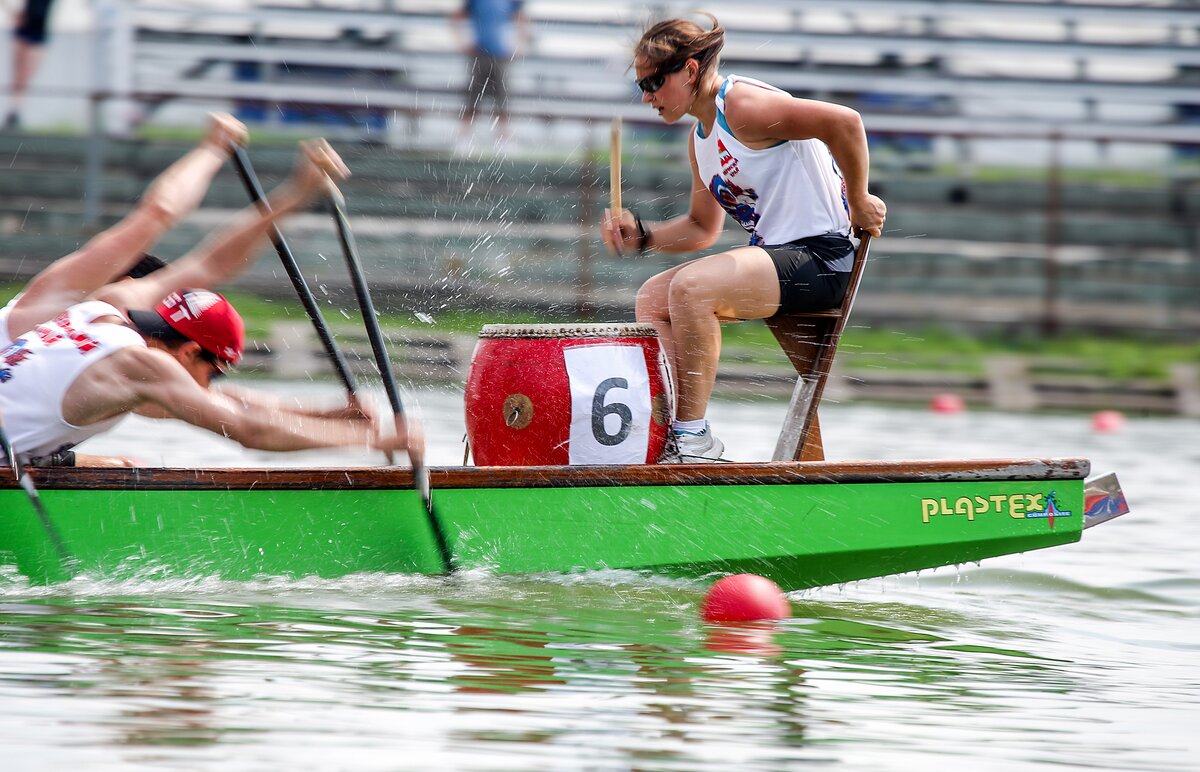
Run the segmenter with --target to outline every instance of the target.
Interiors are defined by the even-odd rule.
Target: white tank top
[[[20,293],[14,297],[2,308],[0,308],[0,349],[6,348],[13,342],[12,333],[8,327],[9,318],[14,306],[23,293]]]
[[[70,307],[53,320],[37,326],[0,351],[0,408],[9,437],[15,449],[24,459],[48,455],[60,449],[69,448],[114,426],[123,416],[81,427],[70,424],[63,417],[62,406],[65,395],[78,376],[89,367],[107,356],[130,346],[146,346],[143,337],[133,329],[114,323],[94,323],[95,319],[106,316],[125,317],[114,306],[98,301],[89,301]]]
[[[731,131],[725,117],[725,96],[734,83],[745,83],[741,88],[760,87],[776,91],[781,90],[757,80],[731,75],[724,80],[716,98],[717,117],[711,132],[705,137],[702,124],[698,124],[693,136],[693,144],[700,178],[723,208],[750,234],[749,245],[781,245],[801,238],[829,234],[849,235],[850,225],[843,178],[827,146],[817,139],[784,141],[764,149],[751,149],[742,144]]]

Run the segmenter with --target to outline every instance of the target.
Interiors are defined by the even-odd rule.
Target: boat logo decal
[[[972,522],[977,515],[1005,514],[1014,519],[1047,519],[1052,528],[1056,517],[1071,517],[1073,512],[1060,509],[1055,499],[1055,491],[1046,494],[1038,493],[997,494],[986,496],[964,496],[956,499],[942,498],[921,498],[922,522],[927,523],[937,516],[965,515]]]
[[[1093,518],[1108,515],[1118,515],[1129,511],[1124,495],[1120,493],[1115,494],[1106,492],[1105,493],[1095,494],[1085,497],[1085,518]]]

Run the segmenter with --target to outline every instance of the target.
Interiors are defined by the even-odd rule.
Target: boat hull
[[[661,467],[452,468],[432,470],[434,513],[447,537],[456,569],[485,569],[503,574],[625,569],[688,577],[744,572],[762,574],[791,590],[971,561],[1078,541],[1083,527],[1085,460],[743,464]],[[17,487],[0,488],[0,559],[36,584],[62,581],[77,573],[112,579],[211,576],[237,580],[268,576],[337,577],[359,572],[442,574],[449,570],[439,551],[427,511],[404,469],[286,470],[41,470],[33,472],[66,554],[62,554]]]

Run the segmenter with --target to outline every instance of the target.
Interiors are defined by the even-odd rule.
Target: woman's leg
[[[645,320],[660,326],[665,321],[669,337],[668,355],[676,380],[678,406],[677,419],[681,421],[703,419],[713,387],[721,345],[719,318],[757,319],[769,317],[779,309],[780,293],[778,277],[773,261],[765,251],[756,247],[742,247],[693,261],[652,278],[642,287],[648,299],[661,300],[665,291],[666,315],[661,314],[661,305],[654,304],[656,312]],[[643,292],[639,292],[639,321],[641,312]]]
[[[678,272],[696,261],[690,261],[657,274],[646,281],[639,290],[636,297],[635,311],[636,319],[639,323],[646,323],[654,325],[658,333],[660,345],[673,371],[676,364],[674,358],[674,335],[669,313],[669,294],[671,281]]]

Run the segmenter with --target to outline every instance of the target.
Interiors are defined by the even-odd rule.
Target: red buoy
[[[929,408],[934,412],[945,414],[955,414],[963,412],[966,408],[965,402],[962,397],[954,393],[947,392],[935,395],[930,402]]]
[[[1102,410],[1093,414],[1091,423],[1094,430],[1100,433],[1114,433],[1123,429],[1125,424],[1125,417],[1123,413],[1115,410]]]
[[[762,576],[750,574],[740,574],[721,578],[711,587],[706,595],[701,608],[701,616],[708,622],[734,622],[789,618],[790,606],[782,590],[772,581]]]

